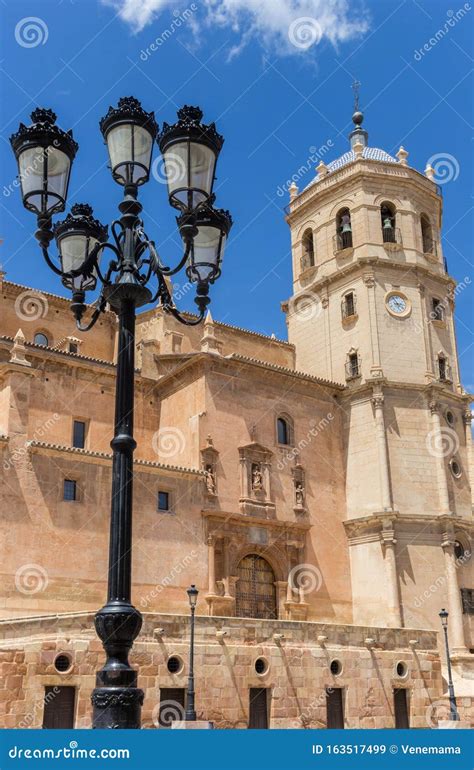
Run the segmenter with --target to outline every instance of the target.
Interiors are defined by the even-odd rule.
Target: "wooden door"
[[[43,723],[43,729],[70,729],[74,728],[75,695],[75,688],[72,686],[47,686],[45,689],[44,706]]]
[[[409,729],[409,718],[408,705],[407,690],[402,688],[395,688],[394,693],[395,729]]]
[[[342,688],[327,688],[326,693],[327,719],[327,729],[344,729],[344,718],[343,707]]]
[[[268,690],[265,688],[250,688],[249,697],[249,729],[268,729],[268,703],[267,694]]]

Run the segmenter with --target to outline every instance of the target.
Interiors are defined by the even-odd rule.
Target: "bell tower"
[[[356,386],[377,376],[400,382],[445,383],[455,392],[461,392],[453,320],[455,284],[448,274],[440,239],[442,200],[440,189],[433,180],[434,170],[428,165],[424,175],[408,166],[408,153],[401,146],[395,158],[381,149],[368,146],[368,132],[362,128],[364,114],[357,108],[353,115],[354,128],[350,134],[350,151],[327,165],[321,161],[315,178],[302,192],[292,185],[288,217],[291,233],[293,261],[293,294],[288,304],[289,340],[296,345],[296,366],[309,373]]]
[[[453,617],[452,642],[461,654],[466,652],[465,636],[470,636],[469,647],[474,647],[473,619],[462,615],[462,590],[469,585],[470,567],[463,563],[454,573],[447,565],[453,558],[455,543],[466,543],[470,524],[472,471],[469,399],[460,382],[453,315],[455,296],[462,288],[449,276],[441,245],[442,197],[429,164],[423,174],[408,165],[408,152],[401,146],[395,157],[369,143],[357,91],[349,149],[338,159],[317,165],[316,176],[302,191],[292,184],[287,219],[291,232],[293,280],[293,294],[284,304],[290,341],[295,345],[297,369],[347,386],[337,402],[344,415],[346,527],[350,549],[355,622],[389,622],[392,626],[424,624],[437,628],[438,616],[426,606],[416,609],[415,593],[422,593],[439,574],[444,574]]]

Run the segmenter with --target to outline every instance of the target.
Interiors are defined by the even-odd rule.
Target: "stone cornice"
[[[436,184],[430,181],[415,169],[400,164],[368,159],[360,159],[351,162],[332,172],[323,179],[316,182],[304,190],[291,201],[287,218],[289,225],[299,218],[305,217],[309,206],[314,206],[315,198],[320,203],[321,199],[334,197],[335,188],[342,188],[346,185],[354,188],[354,181],[369,178],[377,179],[380,175],[384,175],[388,178],[396,179],[399,183],[405,181],[415,184],[419,191],[433,198],[438,206],[442,207],[442,200],[437,191]]]
[[[419,639],[418,650],[431,650],[436,654],[438,643],[438,632],[431,629],[397,628],[388,628],[384,626],[364,626],[348,623],[342,623],[279,619],[273,620],[201,615],[197,613],[195,627],[197,640],[205,639],[209,643],[209,629],[222,629],[224,623],[232,642],[248,643],[249,628],[255,629],[255,643],[273,643],[273,634],[282,632],[301,646],[312,648],[318,643],[318,637],[325,635],[328,649],[334,644],[340,646],[340,633],[351,634],[351,647],[367,648],[365,640],[369,635],[377,643],[382,642],[384,650],[411,650],[410,641],[414,638]],[[71,639],[96,640],[93,612],[75,612],[0,619],[0,646],[10,648],[13,643],[34,644],[41,640],[56,639],[59,633]],[[184,631],[190,627],[188,614],[143,612],[143,627],[140,642],[156,642],[155,628],[163,628],[165,640],[183,639]]]
[[[202,353],[178,354],[169,354],[164,358],[168,361],[177,360],[177,367],[172,371],[163,375],[156,382],[157,386],[161,388],[167,385],[180,376],[186,370],[192,367],[204,364],[207,368],[216,370],[228,367],[251,367],[262,370],[268,373],[297,379],[301,382],[324,387],[339,393],[346,390],[347,386],[318,377],[275,364],[237,354],[231,354],[227,356],[222,356],[212,353]]]
[[[343,522],[350,545],[354,545],[383,539],[383,532],[395,531],[406,524],[419,525],[425,526],[429,524],[436,527],[438,534],[442,535],[448,529],[472,531],[474,522],[463,518],[459,516],[442,514],[438,515],[428,514],[404,514],[397,511],[391,512],[377,512],[347,520]]]
[[[286,349],[294,349],[294,345],[286,340],[282,340],[275,337],[241,327],[236,325],[230,324],[213,319],[214,327],[218,328],[229,329],[243,334],[249,336],[260,338],[276,345],[282,346]],[[137,318],[137,325],[148,316],[154,314],[157,318],[160,316],[166,318],[161,308],[157,307],[138,315]],[[196,314],[185,312],[182,315],[187,318],[192,319],[199,318]]]
[[[346,390],[346,386],[323,378],[304,373],[304,372],[293,370],[283,366],[270,363],[257,359],[243,356],[239,354],[231,354],[230,356],[226,356],[224,360],[237,362],[266,369],[267,370],[298,378],[299,380],[310,382],[328,387],[341,391]]]
[[[354,273],[367,271],[368,268],[373,269],[375,275],[378,268],[399,270],[405,272],[403,274],[412,273],[417,280],[420,276],[449,285],[456,286],[456,281],[450,276],[443,272],[438,272],[424,266],[414,263],[412,264],[399,262],[386,258],[374,256],[372,257],[362,257],[343,267],[337,268],[325,275],[306,284],[302,292],[310,290],[317,291],[326,286],[338,282],[342,278],[346,278]],[[326,261],[333,261],[333,257],[332,259]]]
[[[382,385],[379,379],[367,379],[363,383],[356,387],[345,389],[343,393],[337,394],[337,398],[352,400],[356,397],[362,400],[371,399],[375,387],[380,388],[383,392],[392,391],[417,391],[427,396],[427,408],[428,406],[428,401],[433,399],[433,392],[435,389],[437,400],[453,401],[459,404],[470,404],[474,399],[474,395],[468,393],[460,394],[446,388],[442,385],[429,383],[398,382],[384,379]]]
[[[31,354],[42,353],[47,352],[49,358],[51,353],[53,356],[57,356],[59,360],[66,358],[68,365],[74,364],[87,363],[97,364],[109,368],[115,368],[115,364],[113,362],[84,355],[77,353],[72,353],[68,351],[45,346],[38,345],[32,342],[25,341],[25,347],[31,350]],[[5,342],[13,344],[15,338],[5,335],[0,335],[0,343]]]
[[[109,464],[112,459],[112,453],[100,452],[44,442],[40,442],[35,440],[27,441],[27,448],[34,452],[39,452],[47,454],[56,453],[69,455],[73,455],[77,459],[105,461]],[[169,472],[200,477],[205,477],[205,472],[199,469],[189,468],[178,466],[174,466],[156,462],[139,459],[134,459],[134,464],[146,470],[156,471]]]
[[[201,513],[206,520],[212,520],[230,522],[246,527],[250,527],[255,526],[273,529],[285,530],[308,531],[313,525],[308,522],[301,522],[286,520],[263,518],[252,516],[247,516],[241,513],[227,512],[221,510],[203,509]]]

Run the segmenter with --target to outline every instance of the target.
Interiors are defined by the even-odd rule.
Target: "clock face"
[[[407,308],[407,300],[403,297],[397,294],[392,294],[389,298],[387,303],[390,310],[394,313],[398,314],[402,314],[406,312]]]

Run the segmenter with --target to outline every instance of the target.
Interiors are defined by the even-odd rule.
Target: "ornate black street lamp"
[[[195,701],[194,678],[194,636],[195,610],[197,602],[198,590],[193,583],[187,590],[191,612],[190,623],[190,644],[189,669],[187,695],[185,718],[186,721],[196,721]]]
[[[97,674],[93,695],[93,728],[139,728],[143,691],[137,687],[137,672],[129,665],[128,654],[142,626],[142,617],[131,602],[131,562],[133,454],[136,444],[133,434],[135,326],[136,308],[160,300],[164,310],[184,324],[193,325],[201,323],[209,300],[209,286],[219,277],[225,242],[233,220],[227,212],[212,209],[216,161],[223,142],[213,125],[201,125],[202,112],[196,107],[183,107],[174,126],[165,125],[159,139],[165,162],[170,204],[181,211],[177,221],[183,244],[183,254],[175,269],[166,267],[146,233],[140,215],[142,207],[138,199],[138,187],[149,180],[153,146],[159,130],[153,114],[145,112],[136,98],[120,98],[117,108],[111,108],[99,124],[108,148],[113,179],[125,189],[119,208],[122,216],[111,224],[112,242],[107,241],[108,228],[94,218],[91,206],[76,203],[64,220],[52,225],[52,215],[65,209],[71,166],[78,148],[71,131],[65,132],[56,125],[56,116],[51,110],[37,109],[31,114],[33,125],[21,125],[10,141],[18,163],[23,202],[26,208],[37,215],[38,228],[36,235],[47,263],[72,293],[71,309],[81,332],[91,329],[107,306],[117,314],[119,321],[114,439],[111,444],[113,450],[112,489],[107,603],[96,615],[95,626],[106,653],[106,664]],[[196,284],[197,317],[181,314],[174,304],[165,279],[185,267],[189,280]],[[83,325],[86,292],[95,289],[99,280],[101,289],[89,321]],[[48,248],[54,237],[59,258],[51,258]],[[106,249],[113,253],[105,269],[101,257]],[[154,292],[149,287],[152,278],[157,279]],[[172,153],[178,160],[174,167]]]
[[[453,683],[448,637],[448,617],[449,613],[443,608],[439,614],[444,632],[448,675],[448,685],[450,709],[450,716],[452,721],[459,721],[459,718],[455,696]]]

